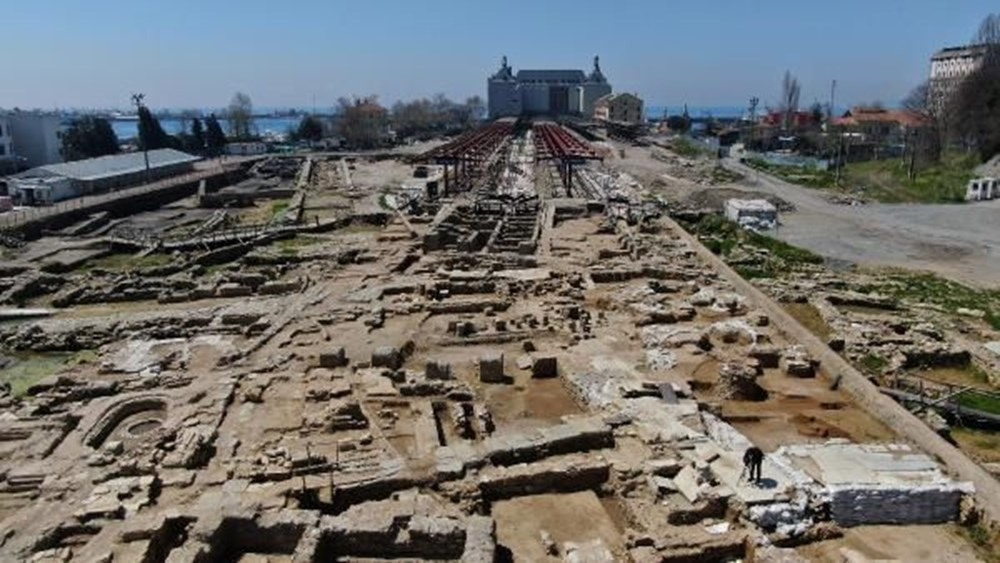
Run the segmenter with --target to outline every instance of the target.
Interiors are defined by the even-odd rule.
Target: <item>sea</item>
[[[714,117],[728,119],[739,118],[749,113],[748,107],[732,106],[688,106],[687,109],[689,115],[694,118]],[[658,105],[656,106],[646,106],[644,112],[647,119],[662,119],[666,116],[675,115],[682,115],[685,110],[685,106],[681,105]],[[762,108],[758,108],[758,112],[763,111]]]
[[[297,127],[301,119],[299,116],[273,117],[268,116],[253,118],[253,127],[258,135],[265,136],[272,136],[286,133],[291,129]],[[138,134],[138,121],[134,119],[111,119],[111,125],[118,138],[123,141],[136,138]],[[166,133],[172,135],[180,133],[183,125],[182,120],[177,118],[160,118],[160,123]],[[219,121],[224,131],[229,131],[229,125],[227,120],[220,118]],[[187,125],[190,130],[190,120]]]
[[[254,118],[253,126],[257,134],[263,136],[272,136],[284,134],[298,126],[302,116],[263,116]],[[747,112],[747,108],[735,106],[688,106],[687,111],[691,117],[739,118]],[[138,134],[138,122],[134,119],[123,119],[111,118],[111,125],[119,139],[124,141],[136,138]],[[645,107],[645,114],[648,119],[658,120],[665,116],[683,114],[685,107],[681,105],[657,105]],[[173,135],[181,132],[183,122],[180,118],[164,117],[159,120],[166,133]],[[220,123],[225,131],[229,130],[227,120],[220,118]]]

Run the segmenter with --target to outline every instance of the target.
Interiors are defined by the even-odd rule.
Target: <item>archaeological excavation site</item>
[[[49,562],[382,561],[862,561],[878,550],[901,560],[977,559],[966,530],[984,530],[1000,517],[1000,482],[848,362],[867,353],[852,339],[834,345],[808,331],[778,300],[782,293],[801,303],[818,300],[817,284],[757,289],[672,216],[670,204],[645,181],[615,165],[617,153],[557,121],[504,118],[448,139],[368,152],[234,158],[198,168],[186,180],[135,195],[41,215],[5,239],[0,272],[0,369],[0,560]],[[754,447],[763,452],[759,478],[750,479],[744,455]],[[897,348],[902,334],[886,319],[879,334]],[[856,309],[878,303],[840,299],[841,310]],[[915,351],[900,348],[900,365]]]

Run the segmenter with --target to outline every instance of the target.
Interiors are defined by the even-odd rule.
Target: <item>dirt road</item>
[[[894,266],[935,271],[943,275],[980,286],[996,287],[1000,280],[1000,200],[970,204],[871,204],[860,206],[837,205],[828,201],[820,191],[795,185],[756,171],[735,161],[726,160],[724,166],[747,176],[741,184],[753,190],[777,195],[796,206],[796,212],[783,214],[776,237],[792,244],[806,248],[827,257],[861,264]]]

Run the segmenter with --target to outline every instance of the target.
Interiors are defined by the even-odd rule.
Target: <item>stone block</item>
[[[800,359],[785,359],[785,371],[789,376],[804,378],[811,378],[815,376],[815,371],[814,366],[811,361]]]
[[[216,294],[220,297],[242,297],[252,295],[252,289],[253,288],[236,283],[225,283],[220,285],[216,291]]]
[[[558,376],[558,369],[557,358],[553,356],[542,357],[534,358],[532,369],[532,378],[552,378]]]
[[[693,466],[689,465],[683,468],[673,479],[673,484],[682,495],[691,503],[696,503],[699,499],[701,495],[701,488],[698,479],[698,472]]]
[[[438,380],[450,380],[454,379],[451,365],[445,362],[435,361],[429,361],[426,365],[425,376],[427,379]]]
[[[344,348],[340,347],[336,351],[330,352],[324,352],[319,355],[319,366],[325,368],[335,368],[347,366],[349,362]]]
[[[479,360],[479,367],[480,381],[488,383],[501,383],[505,381],[504,372],[504,357],[502,353],[489,353],[483,355]]]
[[[400,368],[402,364],[402,356],[400,352],[397,348],[390,346],[383,346],[376,349],[372,354],[371,366],[376,367],[382,367],[395,370]]]
[[[755,347],[747,354],[758,361],[761,368],[767,369],[774,368],[778,368],[781,356],[780,349],[779,351],[776,347],[767,346],[763,347]]]

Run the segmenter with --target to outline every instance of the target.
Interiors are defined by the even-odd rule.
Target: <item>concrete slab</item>
[[[786,501],[800,480],[777,462],[770,456],[766,455],[762,467],[762,478],[760,486],[748,480],[745,475],[740,478],[743,471],[742,452],[723,452],[711,463],[710,467],[721,483],[729,487],[740,500],[749,505]]]
[[[890,485],[908,485],[931,484],[948,481],[932,458],[905,445],[891,444],[853,444],[845,442],[832,442],[827,444],[790,446],[782,449],[781,454],[793,464],[824,485],[854,485],[867,484]]]

